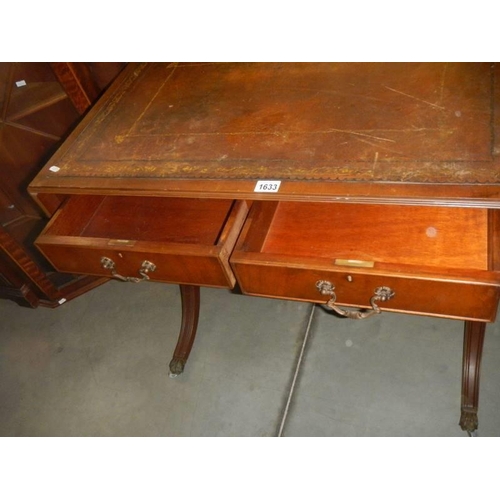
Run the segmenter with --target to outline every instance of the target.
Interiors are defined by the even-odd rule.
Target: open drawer
[[[70,197],[56,213],[37,240],[36,245],[57,270],[64,272],[114,277],[131,281],[146,279],[176,283],[222,287],[234,287],[235,278],[228,262],[229,257],[248,211],[247,203],[228,200],[214,200],[110,196],[76,195]]]
[[[378,308],[393,311],[484,321],[494,321],[499,298],[498,251],[499,213],[485,209],[414,206],[398,206],[301,202],[284,202],[264,201],[254,203],[230,261],[242,290],[245,294],[284,298],[368,309]]]

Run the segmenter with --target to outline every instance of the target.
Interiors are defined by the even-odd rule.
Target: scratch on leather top
[[[493,65],[481,63],[364,63],[309,63],[253,63],[165,64],[155,63],[137,66],[59,162],[61,176],[207,179],[252,179],[262,177],[311,180],[446,183],[497,183],[500,179],[499,164],[492,155],[496,133],[492,107],[494,103]]]

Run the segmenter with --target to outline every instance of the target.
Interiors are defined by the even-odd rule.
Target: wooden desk
[[[59,271],[113,277],[127,281],[156,280],[180,284],[183,307],[182,328],[170,367],[173,374],[182,373],[195,337],[199,306],[199,286],[239,287],[246,294],[322,303],[339,315],[359,320],[386,311],[453,318],[465,320],[461,427],[472,434],[477,427],[480,362],[486,323],[495,320],[499,297],[500,172],[498,68],[490,64],[170,64],[131,64],[31,184],[29,191],[52,220],[37,241],[38,247]]]

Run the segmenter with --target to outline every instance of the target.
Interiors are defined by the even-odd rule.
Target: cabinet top
[[[97,193],[141,195],[289,199],[313,199],[330,201],[488,206],[500,207],[500,73],[498,65],[487,63],[135,63],[128,66],[30,185],[31,193]],[[281,181],[278,191],[265,193],[254,191],[258,180]]]

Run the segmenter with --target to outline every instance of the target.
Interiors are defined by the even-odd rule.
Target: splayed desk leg
[[[478,427],[478,419],[477,415],[478,411],[479,393],[480,369],[486,324],[482,322],[466,321],[464,332],[463,366],[462,379],[462,393],[460,427],[471,435],[475,435]]]
[[[170,371],[170,377],[175,377],[181,374],[187,361],[195,339],[197,328],[199,315],[200,301],[200,286],[180,285],[182,308],[182,322],[178,340],[173,357],[169,365]]]

